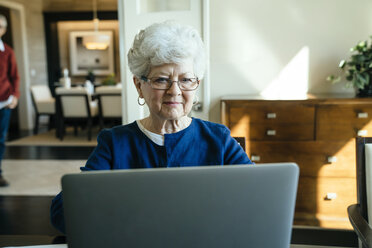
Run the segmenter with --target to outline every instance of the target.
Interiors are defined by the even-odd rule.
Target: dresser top
[[[294,97],[267,97],[260,95],[228,95],[221,97],[221,100],[271,100],[276,101],[281,100],[285,101],[296,100],[305,100],[318,99],[320,100],[325,99],[323,100],[330,99],[362,99],[371,100],[372,102],[372,98],[356,98],[354,94],[307,94],[305,95],[301,95]]]
[[[308,95],[297,96],[299,97],[288,98],[282,97],[284,98],[278,97],[276,98],[266,97],[259,95],[228,95],[221,97],[221,101],[309,101],[329,103],[336,102],[345,102],[343,101],[351,102],[368,103],[372,103],[372,98],[361,98],[357,97],[353,94],[306,94]]]

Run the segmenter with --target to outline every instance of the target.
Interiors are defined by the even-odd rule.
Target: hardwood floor
[[[5,151],[4,155],[4,159],[29,159],[34,160],[45,159],[68,160],[86,160],[94,149],[95,148],[90,146],[88,147],[80,146],[76,147],[70,146],[49,146],[51,147],[45,146],[8,146]]]
[[[49,210],[51,202],[54,197],[52,196],[0,196],[0,235],[48,235],[52,236],[61,235],[50,223]]]

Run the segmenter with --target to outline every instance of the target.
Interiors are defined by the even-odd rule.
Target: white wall
[[[345,89],[342,84],[333,85],[324,79],[330,74],[339,73],[338,64],[340,60],[349,56],[349,48],[353,47],[358,41],[368,39],[372,32],[372,1],[368,0],[236,0],[212,0],[210,4],[210,47],[211,89],[211,108],[209,117],[211,121],[220,122],[220,97],[227,95],[258,94],[265,91],[279,97],[284,96],[290,91],[292,97],[300,96],[305,92],[314,93],[353,93],[353,89]]]

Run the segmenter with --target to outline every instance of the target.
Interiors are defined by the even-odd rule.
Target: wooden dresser
[[[294,224],[298,225],[352,229],[347,216],[347,206],[356,203],[356,177],[355,136],[372,136],[372,99],[330,97],[325,96],[319,97],[312,96],[302,100],[266,100],[253,97],[224,97],[221,101],[221,115],[222,123],[229,127],[233,137],[246,137],[246,153],[255,163],[284,162],[296,162],[300,168],[300,177],[297,198]]]

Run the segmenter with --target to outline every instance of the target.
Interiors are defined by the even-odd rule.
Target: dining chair
[[[39,125],[39,120],[40,116],[45,115],[49,116],[49,120],[48,129],[50,130],[53,125],[55,121],[55,115],[56,111],[55,106],[55,98],[53,97],[49,88],[47,85],[34,85],[30,87],[30,89],[32,102],[35,110],[35,121],[33,133],[36,134],[38,133]]]
[[[372,137],[357,137],[356,140],[356,162],[357,184],[357,203],[349,206],[347,210],[350,222],[352,224],[353,228],[359,239],[360,243],[360,247],[367,248],[372,248],[372,231],[371,227],[372,223],[372,158]]]
[[[58,87],[56,90],[57,107],[58,125],[58,132],[57,136],[62,140],[63,140],[65,132],[65,125],[70,124],[74,126],[74,132],[77,136],[77,129],[78,125],[86,125],[88,130],[88,140],[91,140],[92,132],[93,121],[98,117],[98,109],[96,101],[92,101],[91,96],[86,88],[82,87],[74,87],[70,88]]]
[[[122,102],[121,91],[122,89],[120,85],[118,86],[101,86],[96,88],[95,93],[98,99],[99,115],[99,119],[100,127],[103,128],[106,121],[110,121],[114,125],[118,125],[122,123]]]

